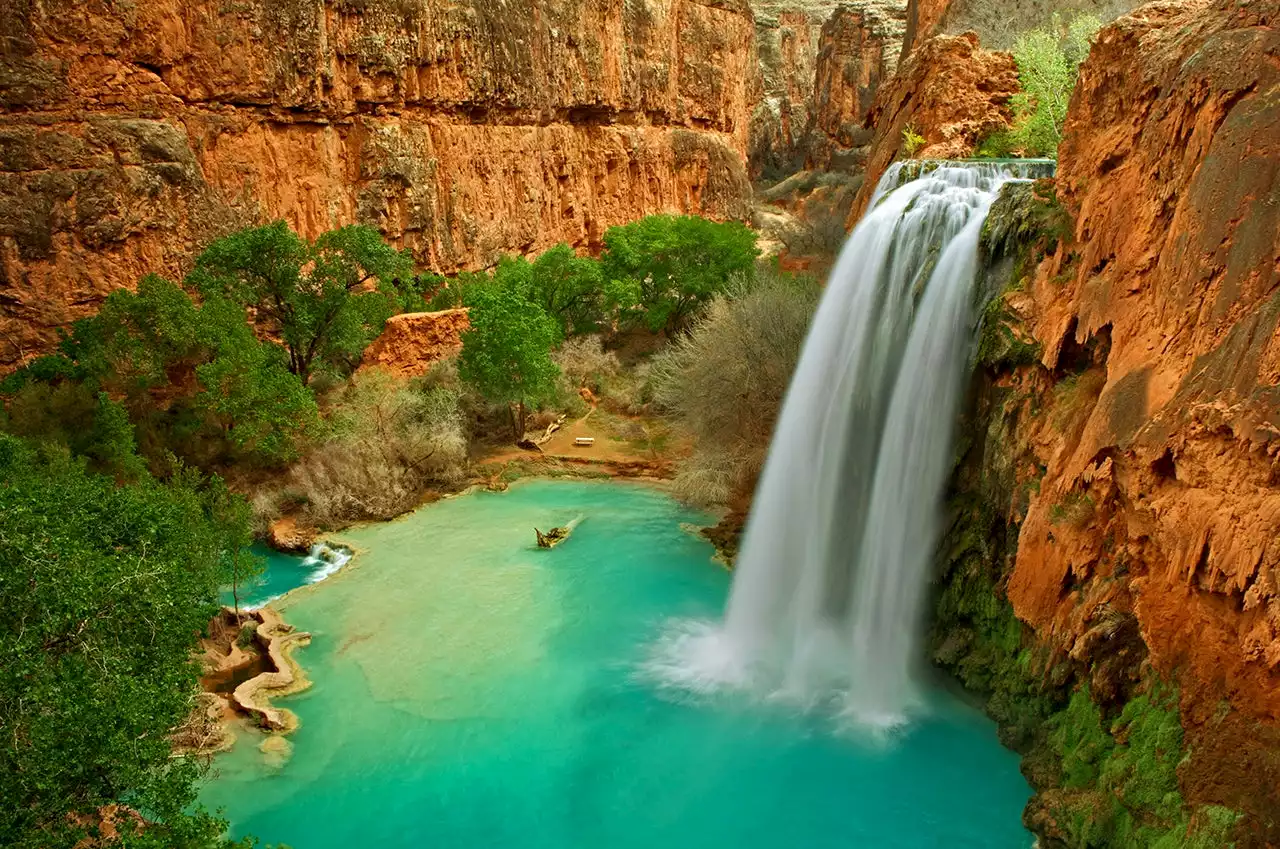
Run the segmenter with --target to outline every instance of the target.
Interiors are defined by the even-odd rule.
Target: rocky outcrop
[[[407,313],[395,316],[388,320],[382,334],[365,350],[360,369],[379,368],[400,377],[411,377],[425,374],[435,363],[457,354],[462,346],[461,334],[470,327],[466,307],[435,312]]]
[[[750,214],[745,158],[755,57],[752,14],[743,0],[645,0],[623,3],[541,0],[519,15],[494,0],[283,0],[77,3],[18,0],[0,7],[0,365],[11,364],[50,344],[58,327],[88,312],[113,288],[132,285],[146,271],[180,275],[194,252],[215,235],[250,221],[282,217],[306,236],[355,220],[373,225],[436,272],[485,266],[501,251],[536,251],[560,241],[591,249],[610,225],[664,209],[740,219]]]
[[[842,3],[816,2],[779,5],[756,2],[760,89],[749,142],[751,174],[771,182],[805,168],[846,172],[859,170],[870,134],[861,124],[880,84],[895,73],[906,26],[905,0],[852,0]]]
[[[1141,0],[1055,0],[1048,4],[1034,0],[1006,0],[1000,3],[989,0],[917,0],[919,7],[919,19],[922,25],[918,32],[926,39],[931,32],[924,26],[931,23],[933,33],[960,34],[966,32],[976,32],[983,45],[991,49],[1012,50],[1020,34],[1032,29],[1050,27],[1055,13],[1063,23],[1083,14],[1093,16],[1104,22],[1108,22],[1140,5]]]
[[[906,12],[906,26],[902,46],[901,58],[904,62],[915,47],[932,37],[937,31],[950,3],[950,0],[909,0]]]
[[[885,1],[839,6],[823,26],[814,80],[814,113],[815,139],[810,149],[807,165],[812,168],[839,170],[861,170],[865,162],[865,146],[871,141],[872,131],[863,125],[882,84],[893,77],[897,69],[905,27],[905,4]]]
[[[1280,2],[1195,1],[1149,4],[1103,30],[1084,68],[1070,109],[1057,180],[992,211],[987,238],[1010,284],[988,313],[982,356],[990,388],[973,434],[986,434],[982,473],[959,487],[959,515],[983,516],[975,534],[954,536],[939,621],[965,621],[938,634],[937,658],[978,688],[994,691],[993,708],[1014,745],[1032,738],[1037,724],[1091,735],[1111,758],[1132,758],[1142,745],[1137,735],[1163,728],[1141,773],[1176,796],[1173,806],[1124,784],[1125,768],[1067,762],[1079,754],[1055,738],[1064,769],[1080,770],[1070,782],[1034,757],[1026,765],[1039,787],[1059,787],[1029,808],[1029,822],[1051,841],[1071,842],[1079,820],[1124,824],[1108,799],[1119,797],[1124,817],[1169,828],[1231,827],[1237,847],[1280,845],[1280,206]],[[983,584],[1008,607],[1009,619],[992,618],[996,607],[963,601]],[[1016,620],[1029,627],[1020,673],[1006,659],[1019,650]],[[1184,801],[1191,821],[1170,819]],[[1149,845],[1116,837],[1108,845]],[[975,560],[954,556],[955,550],[978,552]],[[991,634],[989,650],[973,635]],[[983,496],[965,507],[965,492]]]
[[[317,531],[313,528],[299,522],[297,518],[292,516],[287,516],[272,521],[267,530],[266,541],[269,546],[277,551],[293,553],[306,553],[316,541]]]
[[[937,159],[962,158],[970,155],[982,137],[1009,126],[1012,116],[1010,101],[1019,90],[1016,64],[1009,54],[982,49],[975,35],[934,36],[912,52],[890,84],[881,87],[863,122],[866,129],[876,133],[867,159],[863,185],[850,217],[850,227],[861,216],[878,182],[890,164],[901,155]],[[908,150],[904,133],[908,130],[922,138],[917,147]]]
[[[811,6],[787,5],[774,9],[758,2],[754,4],[758,69],[756,103],[751,119],[748,158],[750,172],[753,178],[769,181],[784,177],[802,168],[807,155],[811,131],[814,101],[814,80],[818,55],[818,44],[823,23],[834,7],[830,2]]]
[[[292,657],[293,648],[309,644],[311,637],[310,633],[296,631],[282,619],[278,613],[270,608],[263,608],[248,614],[260,622],[255,632],[255,639],[266,653],[270,669],[238,685],[230,698],[238,710],[252,717],[264,729],[286,733],[294,731],[298,726],[298,718],[290,710],[273,707],[270,699],[298,693],[310,687],[310,682],[301,668]]]

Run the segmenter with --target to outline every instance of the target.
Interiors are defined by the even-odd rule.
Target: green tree
[[[571,247],[562,243],[542,253],[532,264],[530,278],[529,297],[558,322],[565,337],[595,332],[604,318],[604,279],[600,263],[594,258],[577,256]]]
[[[1089,14],[1076,15],[1066,26],[1056,13],[1049,27],[1033,29],[1018,36],[1013,49],[1021,90],[1011,101],[1015,116],[1012,129],[989,138],[980,146],[979,155],[1002,156],[1017,152],[1022,155],[1056,157],[1070,100],[1079,74],[1079,66],[1087,56],[1093,40],[1102,25],[1101,19]]]
[[[195,637],[217,611],[216,590],[226,577],[225,552],[248,533],[240,518],[219,509],[226,492],[183,470],[166,486],[147,479],[122,487],[57,449],[33,448],[14,437],[0,434],[0,729],[0,844],[18,849],[68,849],[93,832],[91,824],[105,805],[122,804],[144,814],[149,824],[137,831],[129,817],[120,817],[124,845],[149,849],[191,849],[227,846],[224,823],[195,806],[195,786],[203,767],[197,760],[172,756],[169,733],[188,718],[195,703],[199,667],[192,659]]]
[[[555,393],[558,370],[549,353],[559,340],[558,326],[540,306],[530,301],[514,288],[486,288],[477,293],[470,312],[470,329],[462,334],[463,347],[459,360],[459,376],[490,401],[508,404],[514,441],[523,438],[528,408],[549,398]]]
[[[76,323],[56,354],[41,358],[0,385],[0,393],[9,394],[7,428],[14,433],[64,444],[77,454],[96,458],[98,468],[118,473],[130,470],[110,467],[108,454],[121,458],[132,454],[134,434],[128,434],[128,451],[109,443],[123,439],[122,425],[128,423],[147,436],[143,453],[156,462],[169,450],[206,464],[223,460],[221,448],[208,457],[196,449],[212,435],[226,447],[229,459],[275,464],[297,456],[299,444],[315,433],[320,419],[313,396],[290,371],[282,348],[258,339],[248,322],[244,308],[214,294],[197,306],[189,294],[172,282],[150,274],[141,281],[136,293],[120,289],[109,296],[98,314]]]
[[[267,335],[279,338],[288,353],[289,370],[306,385],[319,364],[337,372],[349,372],[402,299],[403,280],[410,280],[413,266],[407,255],[390,247],[374,229],[356,224],[322,234],[312,243],[300,238],[281,220],[273,224],[239,231],[214,242],[201,254],[189,279],[206,297],[220,296],[252,309],[258,328]]]
[[[607,300],[626,317],[641,319],[651,331],[678,331],[718,293],[724,290],[733,274],[751,275],[758,252],[755,233],[738,222],[721,223],[694,216],[655,215],[624,225],[608,228],[604,237],[606,249],[601,259],[604,276],[608,281]]]

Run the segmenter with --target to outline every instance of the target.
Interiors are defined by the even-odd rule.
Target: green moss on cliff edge
[[[1077,660],[1018,621],[1004,591],[1015,560],[1021,518],[1044,470],[1026,442],[1026,423],[1053,405],[1053,376],[1039,365],[1039,352],[1006,303],[1007,292],[1020,287],[1025,272],[1070,229],[1026,184],[1006,188],[983,237],[988,272],[980,284],[988,301],[974,385],[958,432],[967,435],[959,448],[948,500],[950,524],[942,542],[930,638],[933,661],[984,700],[987,712],[999,723],[1001,741],[1023,755],[1023,771],[1037,792],[1024,813],[1024,823],[1040,836],[1042,849],[1121,847],[1128,849],[1205,849],[1228,846],[1239,815],[1222,807],[1187,805],[1180,791],[1178,767],[1187,757],[1176,690],[1155,679],[1141,661],[1146,653],[1136,628],[1131,633],[1137,650],[1123,654],[1127,679],[1140,682],[1137,687],[1111,688],[1110,702],[1096,697],[1088,684],[1113,674],[1102,658]]]

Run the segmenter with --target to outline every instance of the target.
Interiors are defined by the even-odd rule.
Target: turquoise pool
[[[699,519],[654,488],[625,483],[533,481],[499,494],[479,492],[434,504],[395,522],[366,527],[346,535],[358,552],[354,561],[330,581],[294,592],[282,604],[289,620],[315,637],[298,655],[317,685],[284,703],[302,718],[288,762],[265,758],[249,736],[219,760],[201,799],[229,815],[234,830],[301,849],[432,847],[436,849],[821,849],[1030,848],[1032,840],[1019,821],[1030,791],[988,720],[939,692],[932,713],[894,740],[875,742],[836,730],[828,719],[738,697],[681,699],[636,671],[671,619],[719,617],[730,576],[711,561],[712,548],[680,526]],[[570,540],[551,551],[535,549],[533,528],[565,524],[581,516]]]

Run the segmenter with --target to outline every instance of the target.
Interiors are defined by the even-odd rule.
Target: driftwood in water
[[[557,527],[551,528],[545,535],[535,527],[535,533],[537,537],[537,545],[541,548],[551,548],[568,538],[571,529],[567,527]]]

